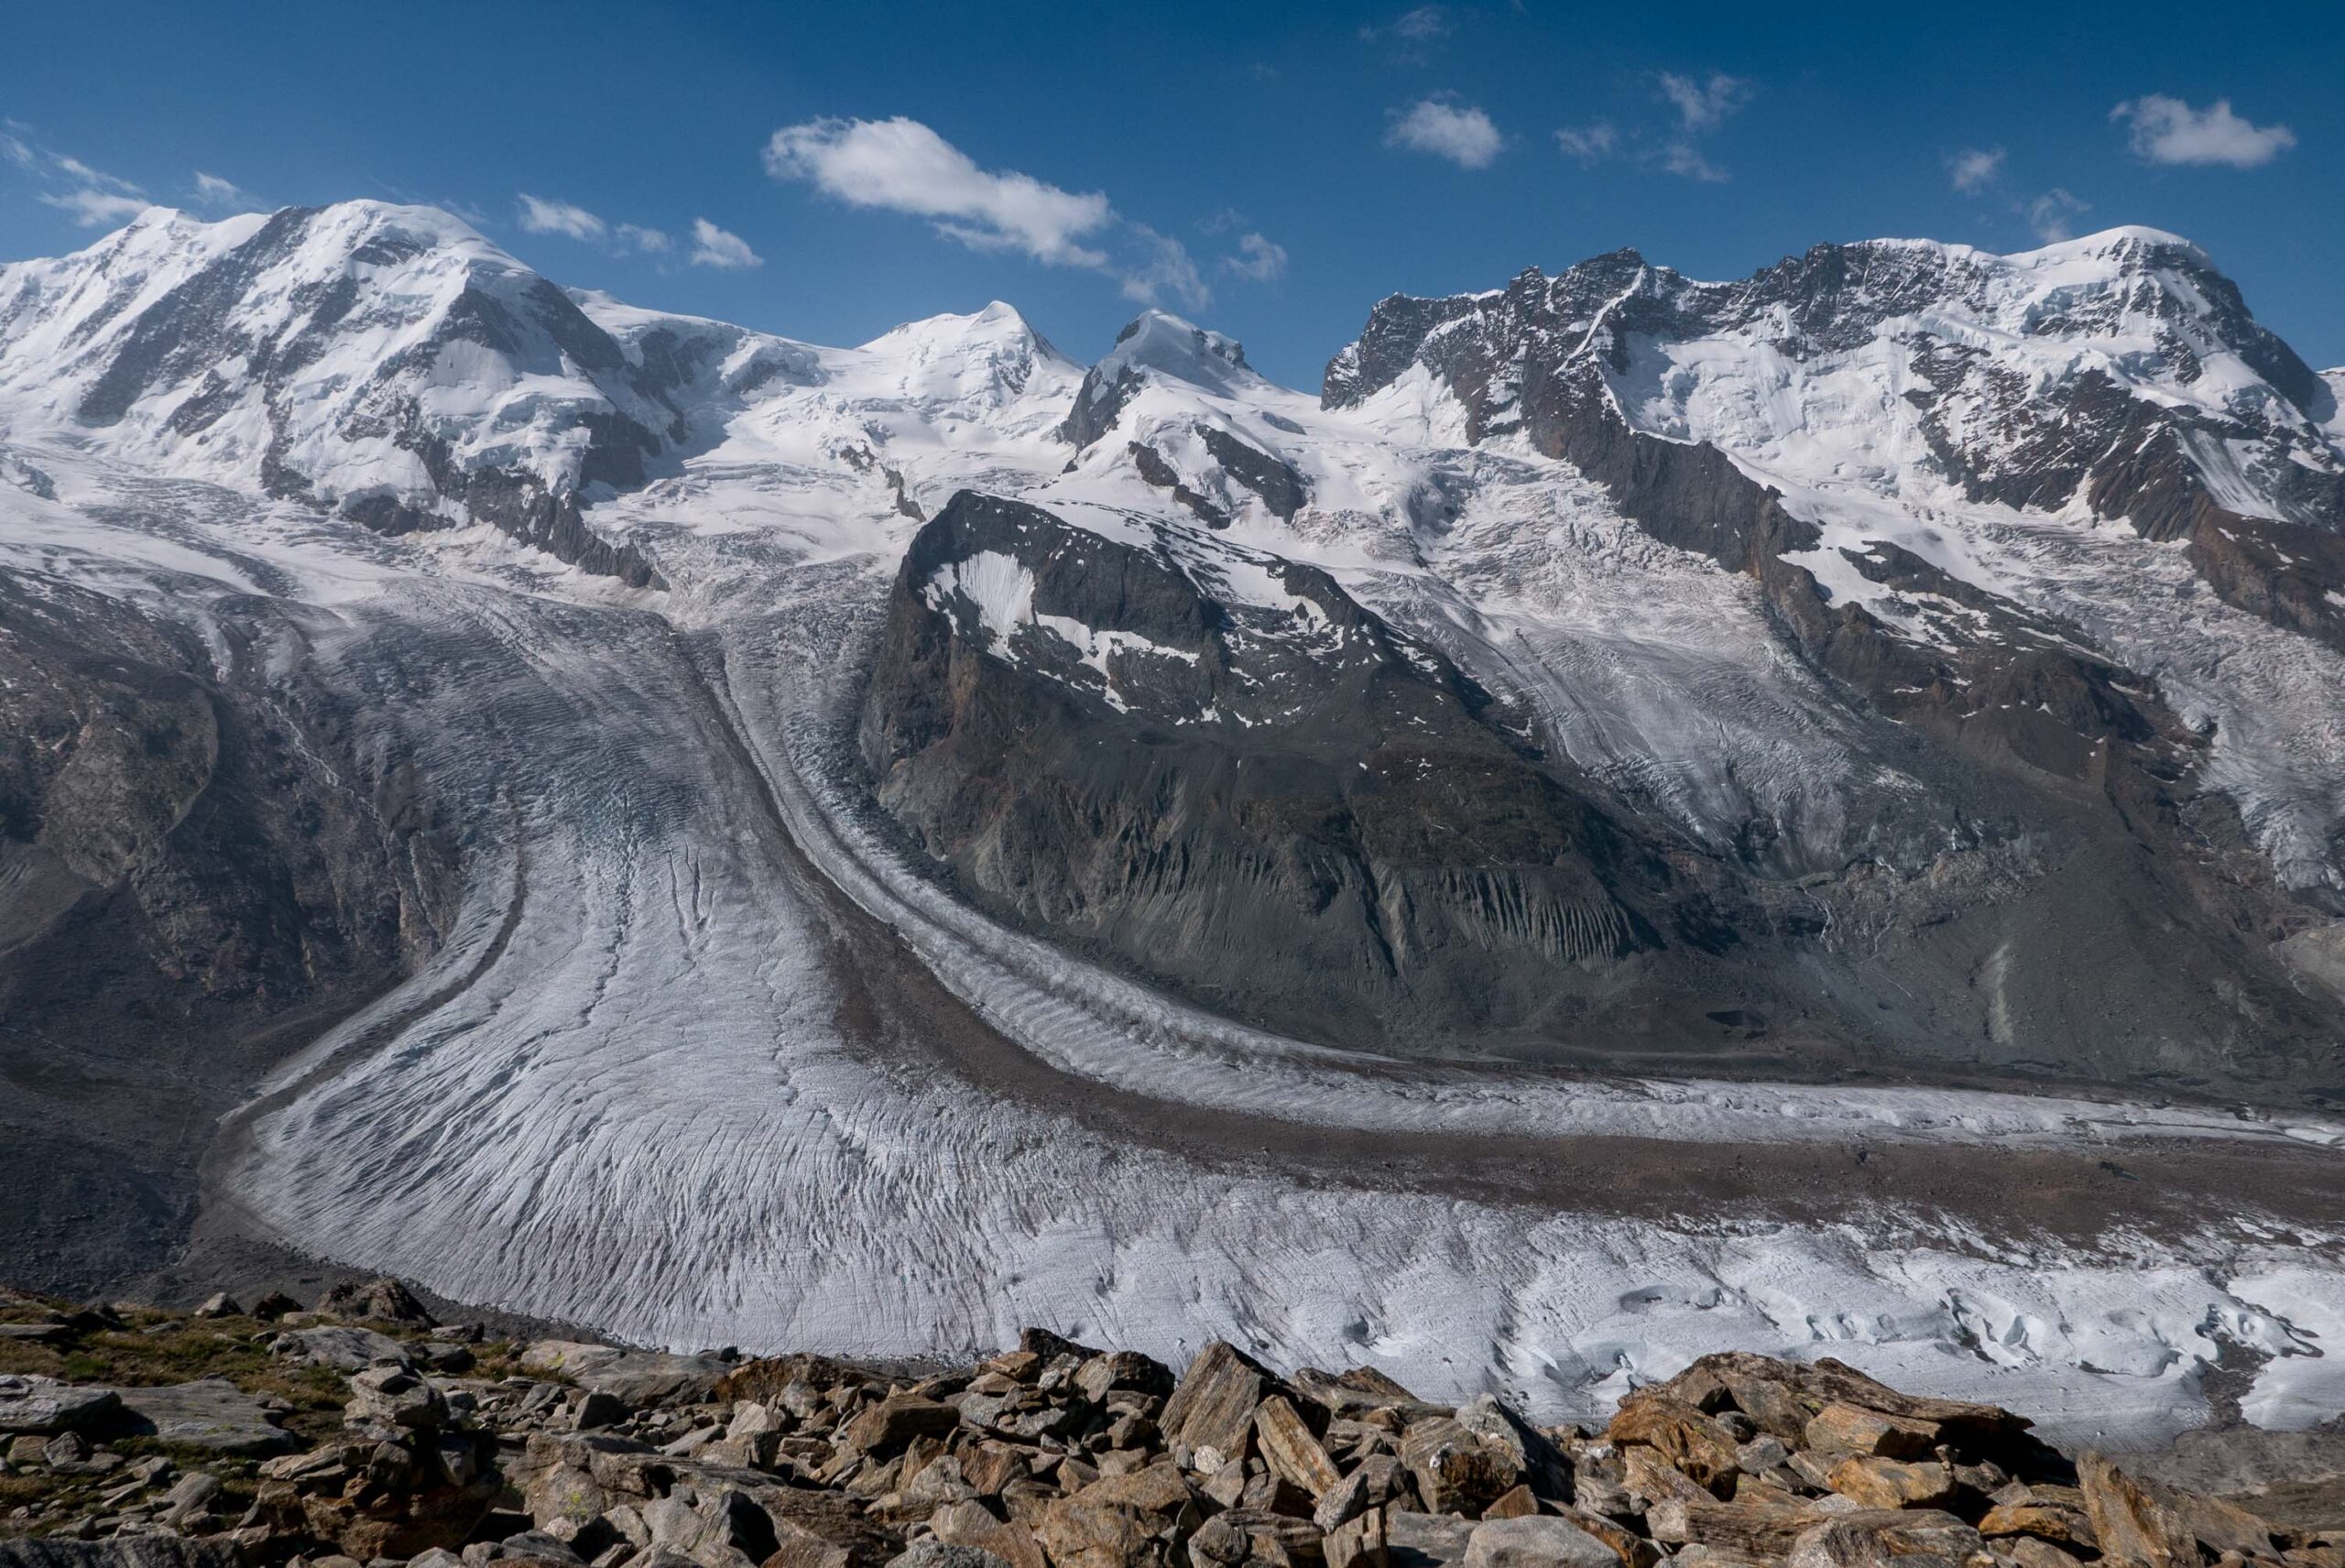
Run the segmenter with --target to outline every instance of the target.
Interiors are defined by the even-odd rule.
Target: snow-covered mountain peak
[[[17,430],[56,429],[79,440],[98,430],[116,454],[166,474],[256,487],[398,529],[488,521],[572,558],[614,565],[621,555],[579,534],[576,499],[586,485],[640,484],[646,461],[682,433],[677,412],[658,385],[563,292],[446,212],[373,201],[202,223],[158,212],[74,256],[0,267],[0,408]],[[639,564],[616,569],[648,581]]]
[[[1079,449],[1089,446],[1114,423],[1119,413],[1149,382],[1168,382],[1219,396],[1246,397],[1272,387],[1248,365],[1239,343],[1160,310],[1150,309],[1122,329],[1109,353],[1091,367],[1061,430]]]

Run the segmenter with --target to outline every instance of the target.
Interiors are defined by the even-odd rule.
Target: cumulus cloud
[[[1559,128],[1553,133],[1560,151],[1585,166],[1591,166],[1609,156],[1618,143],[1618,131],[1609,122],[1598,121],[1585,126]]]
[[[1168,295],[1194,309],[1208,302],[1211,295],[1197,263],[1180,241],[1118,212],[1103,191],[1072,191],[1017,170],[987,169],[921,121],[899,116],[884,120],[823,118],[783,127],[773,134],[764,153],[772,178],[806,183],[851,207],[896,212],[927,220],[937,234],[973,249],[1020,254],[1043,265],[1084,268],[1114,278],[1126,297],[1150,304]]]
[[[533,234],[560,234],[583,242],[599,242],[607,233],[604,220],[573,203],[521,193],[518,198],[519,223],[524,231]]]
[[[987,171],[924,124],[900,116],[882,121],[824,118],[784,127],[773,133],[765,153],[766,168],[777,179],[802,180],[852,206],[897,212],[928,219],[940,233],[976,249],[1017,251],[1047,265],[1106,268],[1107,255],[1084,242],[1109,228],[1116,216],[1104,192],[1072,192],[1017,171]]]
[[[2090,205],[2064,189],[2055,188],[2034,198],[2026,207],[2026,216],[2038,239],[2046,245],[2074,237],[2076,219],[2090,210]]]
[[[719,227],[704,217],[695,217],[692,229],[693,246],[689,257],[691,264],[726,270],[747,269],[763,265],[763,261],[742,238]]]
[[[1466,169],[1488,168],[1503,147],[1503,137],[1489,115],[1478,106],[1458,104],[1437,98],[1427,98],[1391,112],[1386,144],[1445,158]]]
[[[1714,71],[1704,80],[1665,71],[1657,78],[1660,95],[1678,111],[1682,129],[1690,134],[1701,134],[1715,128],[1748,103],[1753,90],[1751,82]]]
[[[2218,99],[2205,110],[2195,109],[2183,100],[2158,93],[2119,103],[2111,112],[2111,119],[2130,123],[2132,151],[2148,161],[2164,165],[2212,166],[2249,169],[2263,166],[2296,144],[2295,133],[2284,124],[2259,127],[2234,113],[2229,99]]]
[[[2006,157],[2006,149],[1999,147],[1990,149],[1964,149],[1947,158],[1947,166],[1953,188],[1959,192],[1974,193],[1991,184],[1999,175]]]
[[[1288,254],[1284,248],[1258,232],[1248,232],[1238,237],[1238,254],[1223,257],[1221,264],[1225,268],[1251,280],[1260,282],[1271,281],[1284,275],[1288,262]]]
[[[600,247],[615,256],[633,254],[665,255],[673,248],[672,236],[659,229],[630,223],[608,223],[597,214],[572,202],[521,193],[518,199],[518,225],[527,233],[541,234],[557,234]],[[755,257],[746,262],[702,261],[704,266],[756,266]]]

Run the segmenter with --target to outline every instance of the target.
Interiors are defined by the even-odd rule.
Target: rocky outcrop
[[[226,1108],[257,1070],[432,952],[455,907],[455,843],[405,756],[353,746],[355,715],[313,679],[303,626],[259,597],[221,606],[218,640],[54,580],[0,575],[0,1015],[34,1025],[0,1030],[0,1137],[16,1155],[0,1169],[0,1205],[12,1214],[13,1264],[56,1284],[86,1287],[108,1277],[119,1257],[148,1252],[187,1222],[182,1192],[209,1117]]]
[[[1625,829],[1587,786],[1529,746],[1526,729],[1440,655],[1370,615],[1319,571],[1162,538],[1151,549],[1074,529],[1038,507],[964,493],[916,537],[900,573],[860,733],[879,801],[981,901],[1251,1017],[1351,1044],[1500,1037],[1611,1007],[1648,1007],[1672,965],[1712,966],[1741,936],[1712,902],[1709,867]]]
[[[423,1369],[452,1331],[409,1328],[398,1351],[351,1375],[334,1421],[297,1452],[259,1462],[212,1459],[184,1473],[163,1456],[130,1464],[98,1440],[19,1439],[0,1463],[26,1501],[0,1520],[0,1564],[20,1568],[242,1568],[300,1560],[455,1568],[1646,1568],[1707,1565],[2198,1568],[2212,1563],[2329,1568],[2345,1560],[2345,1533],[2262,1517],[2257,1496],[2220,1497],[2159,1481],[2099,1454],[2067,1454],[2035,1438],[2025,1417],[1990,1404],[1905,1394],[1828,1357],[1809,1364],[1725,1352],[1630,1393],[1602,1426],[1537,1427],[1489,1395],[1456,1408],[1424,1401],[1371,1368],[1281,1374],[1226,1343],[1208,1344],[1179,1375],[1151,1358],[1029,1329],[1016,1348],[962,1367],[892,1371],[798,1354],[736,1363],[718,1383],[619,1397],[502,1370],[616,1348],[474,1343],[484,1366],[452,1374]],[[195,1332],[266,1340],[276,1329],[234,1318],[139,1324],[145,1337]]]
[[[2126,516],[2150,538],[2187,538],[2202,574],[2232,602],[2327,640],[2336,604],[2315,591],[2345,563],[2345,512],[2320,476],[2337,465],[2296,396],[2322,395],[2197,251],[2177,242],[2118,237],[2109,289],[2072,290],[2065,316],[2022,312],[2003,299],[2005,260],[1925,244],[1821,247],[1737,284],[1696,284],[1624,250],[1549,277],[1532,268],[1502,290],[1446,299],[1387,299],[1327,370],[1324,402],[1352,407],[1418,368],[1456,395],[1472,441],[1512,436],[1580,470],[1646,533],[1756,582],[1786,643],[1843,693],[1925,741],[1900,765],[1922,772],[1981,844],[2031,843],[2056,816],[2097,867],[2089,876],[2133,920],[2180,927],[2123,987],[2158,992],[2177,963],[2219,986],[2246,977],[2246,1009],[2194,1020],[2230,1042],[2211,1055],[2173,1033],[2146,1051],[2194,1079],[2216,1060],[2268,1052],[2267,1081],[2326,1053],[2336,1031],[2321,1007],[2303,1007],[2269,942],[2329,912],[2325,894],[2285,891],[2250,852],[2226,803],[2200,793],[2208,741],[2166,704],[2153,680],[2097,653],[2079,629],[1981,590],[1892,541],[1838,548],[1836,566],[1891,592],[1860,603],[1823,586],[1822,530],[1713,441],[1647,429],[1668,349],[1693,341],[1750,342],[1802,367],[1869,348],[1936,365],[1908,396],[1923,411],[1962,405],[1932,445],[1941,467],[1980,498],[2053,506],[2082,495],[2099,516]],[[1926,330],[1933,310],[2008,315],[2053,340],[2116,321],[2151,336],[2186,380],[2204,360],[2234,354],[2272,377],[2279,394],[2241,393],[2225,433],[2274,474],[2296,520],[2247,519],[2216,506],[2182,415],[2097,373],[2038,386],[1971,352],[1951,354]],[[2015,941],[2040,953],[2095,942],[2085,927],[2101,917],[2067,905],[2062,871],[2031,855],[2024,893],[1999,896],[2014,931],[1979,954],[1971,974],[2005,974]],[[1985,1023],[2000,1040],[2016,1015],[2006,1006]],[[2034,1061],[2057,1060],[2072,1049],[2039,1039]],[[2159,281],[2178,269],[2188,289]]]

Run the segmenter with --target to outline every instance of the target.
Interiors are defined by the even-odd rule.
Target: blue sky
[[[1237,335],[1267,375],[1306,387],[1383,293],[1462,291],[1626,245],[1696,276],[1737,277],[1817,241],[1919,234],[2008,250],[2125,222],[2173,228],[2209,247],[2263,318],[2318,366],[2345,363],[2339,257],[2345,256],[2345,5],[1892,6],[1445,5],[948,5],[148,4],[18,6],[0,70],[0,258],[53,254],[85,245],[141,197],[212,212],[375,195],[445,204],[556,280],[824,343],[859,343],[901,320],[1009,299],[1073,354],[1096,357],[1143,297]]]

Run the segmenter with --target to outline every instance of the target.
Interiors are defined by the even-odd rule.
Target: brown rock
[[[987,1441],[962,1455],[963,1475],[980,1496],[996,1496],[1011,1482],[1030,1474],[1028,1452],[1008,1444]]]
[[[1157,1421],[1176,1457],[1210,1448],[1226,1461],[1243,1457],[1251,1431],[1254,1413],[1274,1380],[1269,1370],[1226,1342],[1212,1342],[1193,1360]]]
[[[1912,1463],[1865,1455],[1853,1455],[1834,1466],[1827,1477],[1830,1489],[1871,1509],[1939,1508],[1949,1501],[1957,1489],[1947,1465],[1933,1461]]]
[[[1307,1519],[1313,1516],[1314,1503],[1308,1494],[1279,1474],[1267,1470],[1258,1474],[1249,1474],[1240,1491],[1238,1507],[1253,1512],[1278,1517]]]
[[[1789,1509],[1722,1502],[1707,1495],[1697,1499],[1675,1498],[1656,1502],[1647,1513],[1646,1526],[1652,1540],[1675,1545],[1700,1545],[1763,1557],[1781,1557],[1801,1535],[1826,1516],[1811,1508]]]
[[[1635,1391],[1623,1399],[1604,1436],[1622,1450],[1636,1446],[1650,1447],[1667,1460],[1674,1469],[1709,1490],[1723,1490],[1738,1468],[1737,1443],[1731,1432],[1694,1406],[1648,1388]]]
[[[1950,1514],[1931,1510],[1862,1510],[1834,1516],[1801,1533],[1787,1553],[1787,1568],[1876,1568],[1906,1557],[1926,1557],[1958,1565],[1985,1549],[1979,1533]]]
[[[1074,1386],[1094,1403],[1104,1403],[1111,1391],[1123,1390],[1157,1397],[1170,1396],[1175,1385],[1169,1369],[1151,1357],[1134,1352],[1119,1351],[1094,1355],[1078,1368],[1074,1377]]]
[[[1408,1486],[1407,1474],[1397,1458],[1390,1455],[1373,1455],[1366,1459],[1321,1497],[1314,1512],[1314,1520],[1323,1531],[1331,1534],[1344,1522],[1394,1500],[1404,1493]]]
[[[954,1503],[939,1509],[930,1519],[930,1527],[936,1538],[950,1544],[971,1546],[995,1554],[1017,1568],[1048,1568],[1047,1560],[1031,1530],[1021,1523],[998,1519],[980,1504],[971,1501]]]
[[[1055,1568],[1118,1568],[1167,1563],[1175,1528],[1170,1519],[1123,1503],[1089,1497],[1086,1492],[1046,1505],[1032,1527],[1034,1537]]]
[[[1654,1449],[1637,1444],[1620,1452],[1623,1486],[1633,1498],[1642,1499],[1648,1507],[1665,1500],[1701,1501],[1713,1500],[1715,1495],[1674,1467]]]
[[[1274,1395],[1262,1401],[1254,1413],[1254,1431],[1267,1463],[1278,1474],[1316,1500],[1342,1481],[1342,1476],[1304,1421],[1285,1398]]]
[[[1713,1414],[1729,1401],[1766,1431],[1791,1444],[1803,1441],[1804,1430],[1779,1429],[1787,1410],[1772,1390],[1780,1390],[1810,1413],[1836,1402],[1934,1424],[1970,1443],[2015,1435],[2028,1429],[2030,1421],[1997,1406],[1903,1394],[1829,1356],[1809,1363],[1785,1361],[1749,1353],[1730,1352],[1706,1356],[1661,1388]]]
[[[2019,1568],[2080,1568],[2081,1560],[2060,1547],[2034,1537],[2019,1537],[1997,1543],[1999,1547]]]
[[[2081,1512],[2029,1501],[1994,1505],[1977,1523],[1981,1535],[1991,1539],[2028,1537],[2056,1544],[2097,1550],[2098,1541],[2088,1516]]]
[[[851,1449],[879,1457],[900,1450],[919,1436],[940,1438],[960,1425],[960,1412],[953,1406],[911,1394],[891,1394],[858,1412],[842,1430],[841,1440]]]
[[[1821,1453],[1845,1453],[1911,1460],[1930,1457],[1941,1437],[1941,1429],[1934,1422],[1840,1402],[1827,1403],[1805,1426],[1805,1447]]]
[[[1385,1568],[1388,1561],[1383,1508],[1374,1507],[1346,1520],[1326,1534],[1323,1550],[1326,1568]]]
[[[1527,1517],[1538,1513],[1540,1509],[1539,1500],[1527,1485],[1516,1486],[1486,1507],[1481,1516],[1485,1520]]]
[[[1523,1480],[1521,1464],[1508,1447],[1466,1429],[1451,1417],[1427,1417],[1411,1423],[1402,1440],[1400,1458],[1415,1481],[1417,1493],[1428,1510],[1437,1514],[1455,1513],[1476,1517],[1491,1502]]]
[[[2179,1515],[2097,1453],[2086,1453],[2077,1464],[2085,1505],[2101,1552],[2109,1558],[2150,1568],[2197,1568],[2199,1560],[2195,1538]]]

